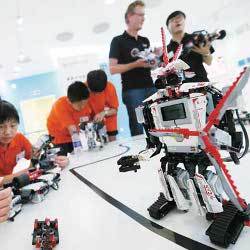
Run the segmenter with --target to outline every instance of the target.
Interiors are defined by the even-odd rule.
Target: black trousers
[[[56,147],[60,148],[60,152],[57,154],[60,155],[67,156],[68,153],[72,153],[73,149],[73,146],[72,142],[67,142],[69,143],[55,144],[54,143],[55,147]]]

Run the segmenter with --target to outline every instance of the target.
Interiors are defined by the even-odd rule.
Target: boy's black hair
[[[101,92],[106,88],[107,84],[107,77],[106,73],[102,70],[93,70],[88,73],[87,78],[88,88],[89,86],[90,91],[95,92]]]
[[[166,24],[167,28],[170,20],[171,19],[179,15],[181,15],[185,18],[183,19],[186,19],[186,17],[185,13],[179,10],[173,12],[167,17]]]
[[[7,101],[0,99],[0,124],[3,124],[4,122],[13,120],[17,122],[18,124],[20,121],[20,119],[17,111],[13,104],[12,104]]]
[[[89,97],[89,91],[87,87],[83,82],[77,81],[69,85],[67,92],[67,96],[70,102],[73,103],[88,99]]]

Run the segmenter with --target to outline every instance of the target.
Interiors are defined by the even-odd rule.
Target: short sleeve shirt
[[[66,96],[59,98],[53,105],[47,120],[47,127],[50,135],[54,137],[53,143],[57,144],[68,143],[72,141],[71,136],[68,130],[69,125],[73,125],[78,126],[81,121],[81,119],[85,119],[90,117],[91,115],[92,117],[92,111],[88,103],[85,106],[81,111],[78,111],[74,109]]]
[[[28,139],[23,135],[21,133],[17,133],[16,135],[8,146],[7,148],[0,146],[0,176],[4,176],[7,175],[12,174],[13,170],[17,163],[20,159],[24,158],[28,160],[31,159],[32,153],[32,146]]]
[[[186,78],[184,82],[204,82],[209,81],[207,77],[207,73],[204,67],[203,63],[203,59],[202,55],[192,51],[191,51],[186,55],[181,55],[180,58],[181,59],[189,65],[191,67],[187,71],[194,73],[195,73],[195,76],[190,78]],[[171,40],[167,47],[170,62],[179,45],[179,43],[175,41]],[[190,34],[185,33],[185,34],[181,42],[182,43],[184,47],[190,40]],[[214,51],[213,47],[211,47],[209,52],[213,53]]]
[[[125,31],[122,35],[114,37],[111,43],[110,47],[109,58],[117,59],[119,64],[127,64],[136,61],[138,58],[132,56],[131,51],[136,48],[142,51],[150,47],[150,43],[148,38],[140,36],[136,38],[130,35]],[[122,82],[122,89],[125,90],[139,88],[153,87],[153,81],[151,77],[151,72],[150,68],[136,68],[121,74]]]

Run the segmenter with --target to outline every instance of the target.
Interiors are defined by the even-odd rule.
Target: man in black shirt
[[[121,73],[122,85],[122,96],[123,102],[126,106],[129,118],[129,123],[131,134],[132,136],[142,134],[143,130],[141,124],[138,124],[136,119],[135,108],[141,104],[143,100],[154,93],[155,89],[153,86],[153,82],[151,75],[150,65],[145,60],[136,58],[132,56],[131,51],[136,48],[142,51],[145,49],[150,47],[150,43],[147,38],[138,35],[139,30],[141,30],[144,20],[144,10],[145,4],[141,1],[135,1],[129,5],[125,15],[125,19],[127,26],[127,30],[121,35],[114,37],[111,43],[109,56],[110,60],[110,70],[111,74]]]
[[[181,55],[180,58],[190,66],[190,68],[186,74],[186,78],[184,82],[199,82],[209,81],[207,77],[207,73],[204,67],[203,62],[210,66],[212,62],[212,55],[211,55],[214,51],[213,47],[212,47],[210,42],[207,41],[205,46],[195,46],[189,53],[185,55]],[[190,34],[185,33],[185,19],[186,17],[184,13],[180,11],[175,11],[168,16],[166,23],[167,27],[169,31],[172,36],[171,40],[167,47],[169,59],[171,60],[173,56],[179,45],[179,44],[183,44],[184,47],[190,40]]]

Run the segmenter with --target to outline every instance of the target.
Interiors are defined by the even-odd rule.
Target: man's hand
[[[158,47],[154,48],[154,49],[153,53],[157,56],[159,57],[163,55],[163,51],[162,47]]]
[[[150,64],[143,59],[139,58],[141,59],[136,60],[134,63],[136,68],[149,68],[152,66]]]
[[[67,166],[69,165],[69,159],[65,156],[56,156],[55,159],[55,164],[58,164],[59,167],[63,169]]]
[[[99,113],[94,116],[94,122],[102,122],[105,116],[105,112],[103,111]]]
[[[203,59],[203,62],[207,64],[207,65],[211,65],[213,57],[212,59],[212,56],[210,50],[211,46],[211,42],[208,41],[208,38],[206,38],[206,42],[205,46],[195,46],[192,48],[192,52],[193,51],[201,55],[202,55]]]
[[[192,48],[192,52],[193,51],[204,56],[209,55],[210,55],[211,42],[209,42],[207,36],[206,38],[206,42],[205,46],[195,46]]]
[[[12,194],[11,188],[6,188],[8,189],[1,190],[0,193],[0,223],[7,220],[9,215],[11,201],[12,201]]]

